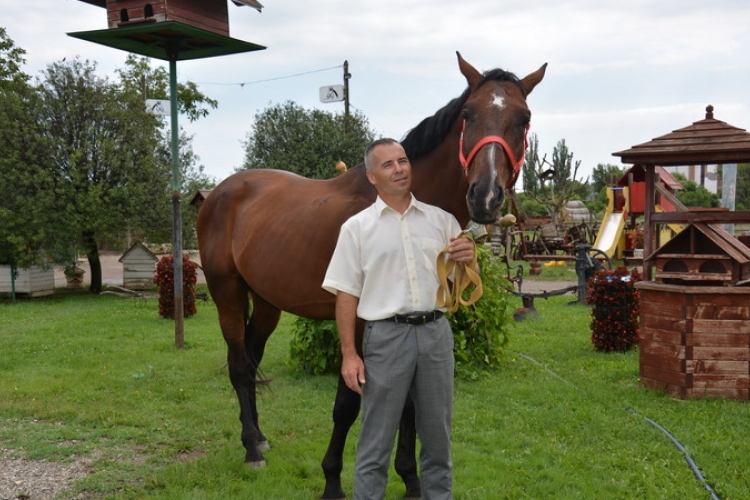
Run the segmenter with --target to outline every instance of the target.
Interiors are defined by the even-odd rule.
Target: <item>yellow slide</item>
[[[594,247],[603,252],[610,258],[614,257],[625,225],[625,219],[626,217],[624,212],[611,212],[607,210],[598,232]]]

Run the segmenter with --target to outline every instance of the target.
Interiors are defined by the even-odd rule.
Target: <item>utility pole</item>
[[[343,75],[345,91],[344,93],[345,99],[345,116],[347,120],[349,116],[349,105],[350,101],[349,96],[350,98],[349,89],[349,80],[352,76],[349,72],[349,67],[348,60],[345,59],[343,69],[344,67],[344,73]]]

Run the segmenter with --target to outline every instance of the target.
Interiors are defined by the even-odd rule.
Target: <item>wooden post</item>
[[[645,166],[645,188],[644,211],[644,248],[643,279],[649,282],[652,278],[652,273],[653,263],[646,259],[655,249],[655,240],[658,232],[651,222],[651,217],[653,213],[655,204],[655,185],[656,179],[655,170],[655,166],[651,165]]]

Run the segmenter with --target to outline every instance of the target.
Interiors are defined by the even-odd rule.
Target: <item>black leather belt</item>
[[[401,315],[396,315],[390,318],[386,319],[386,321],[393,321],[400,324],[421,325],[437,320],[443,317],[444,313],[438,310],[425,312],[417,312]]]

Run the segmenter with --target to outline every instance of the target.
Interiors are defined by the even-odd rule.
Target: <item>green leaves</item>
[[[335,164],[339,161],[343,161],[350,167],[362,162],[365,148],[374,139],[374,135],[368,128],[367,121],[359,112],[351,116],[330,113],[319,110],[306,110],[290,100],[284,103],[270,107],[256,115],[252,131],[246,135],[244,169],[269,168],[290,171],[308,178],[319,179],[331,178],[336,175]]]
[[[498,261],[492,257],[489,249],[481,246],[478,249],[478,261],[480,266],[484,292],[482,298],[470,307],[461,306],[457,312],[447,315],[454,333],[454,353],[456,361],[456,376],[464,379],[475,380],[487,374],[499,365],[503,348],[509,344],[508,326],[511,318],[509,309],[510,285],[504,277],[505,274]],[[298,317],[293,332],[293,338],[290,344],[290,363],[301,368],[308,373],[317,375],[338,373],[340,365],[338,335],[334,320],[314,320]]]

